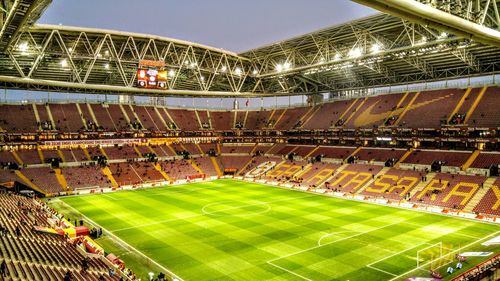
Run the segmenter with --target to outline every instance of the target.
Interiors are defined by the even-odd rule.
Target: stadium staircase
[[[199,174],[204,174],[204,173],[196,164],[192,159],[189,159],[188,162]]]
[[[389,167],[385,167],[379,171],[375,176],[362,186],[355,192],[356,195],[360,194],[368,187],[380,176],[384,174],[390,170],[390,168]]]
[[[99,149],[103,156],[108,160],[110,160],[109,156],[108,156],[103,147],[99,147]]]
[[[91,162],[91,157],[87,149],[86,148],[82,148],[83,151],[85,155],[89,162],[90,160]]]
[[[221,155],[221,148],[219,143],[216,144],[217,154],[220,155]]]
[[[86,105],[88,109],[90,115],[93,121],[96,125],[97,126],[99,127],[99,125],[98,121],[90,104],[88,102]]]
[[[239,111],[235,110],[234,109],[233,114],[232,129],[236,129],[236,125],[238,112]]]
[[[344,124],[347,124],[355,115],[362,107],[366,102],[368,99],[368,97],[365,97],[361,102],[351,113],[344,122]]]
[[[467,171],[468,167],[469,168],[479,155],[480,154],[480,150],[475,150],[467,160],[462,167],[461,166],[462,171]]]
[[[269,125],[276,112],[276,109],[273,109],[266,122],[264,125],[264,127],[267,127],[268,123]],[[244,120],[246,121],[246,119]],[[246,122],[244,123],[246,124]]]
[[[143,158],[143,156],[141,152],[139,151],[138,147],[134,145],[133,147],[135,151],[139,157],[139,158]]]
[[[57,151],[59,157],[61,158],[62,162],[67,162],[67,161],[64,156],[61,150],[59,148]]]
[[[410,148],[394,165],[395,168],[399,168],[400,164],[401,163],[410,155],[413,153],[414,149],[412,148]]]
[[[206,113],[207,111],[207,115],[209,126],[212,130],[213,129],[211,115],[210,116],[210,111],[207,110]]]
[[[355,156],[355,155],[364,147],[360,146],[358,147],[348,156],[344,159],[343,160],[344,162],[351,157]]]
[[[169,128],[168,124],[167,123],[160,112],[157,106],[154,106],[153,108],[157,115],[164,127],[165,128]]]
[[[139,117],[131,104],[129,104],[129,107],[135,119],[141,126],[141,128],[146,128]]]
[[[102,170],[102,172],[108,179],[110,181],[113,188],[118,188],[119,186],[117,182],[112,174],[111,169],[110,171],[109,167],[103,167]]]
[[[247,167],[253,162],[254,158],[252,158],[254,157],[250,158],[248,162],[237,172],[237,175],[244,176],[246,175],[241,175],[241,172],[246,170]],[[255,146],[254,151],[255,149],[258,146]]]
[[[205,153],[199,145],[198,143],[195,143],[196,148],[200,151],[200,155],[204,156],[205,154]]]
[[[22,166],[23,164],[24,166],[24,162],[23,161],[17,153],[16,151],[13,151],[11,152],[13,156],[18,163],[18,164]]]
[[[201,129],[203,129],[202,123],[199,115],[197,110],[194,111],[196,117],[198,121],[199,127]]]
[[[246,128],[246,124],[249,112],[250,111],[246,111],[245,116],[243,122],[243,128]]]
[[[217,163],[217,159],[214,157],[210,157],[212,163],[216,171],[218,176],[222,176],[223,175],[218,162]]]
[[[427,179],[427,181],[422,181],[413,188],[414,189],[409,191],[409,198],[413,198],[417,193],[421,192],[436,175],[436,173],[432,172],[431,172],[426,175]]]
[[[475,207],[479,204],[481,200],[487,193],[491,188],[497,179],[497,178],[493,177],[489,177],[483,184],[483,187],[478,190],[475,195],[474,195],[463,209],[463,211],[472,213]]]
[[[457,104],[453,111],[452,112],[449,116],[447,120],[448,125],[449,124],[456,113],[458,113],[464,102],[468,97],[472,90],[473,89],[469,87],[465,92],[460,100]]]
[[[323,104],[319,104],[321,105],[317,105],[313,112],[308,116],[307,117],[307,112],[302,119],[301,117],[300,121],[302,121],[300,128],[302,128],[315,116],[317,112],[321,110],[323,106]],[[313,106],[312,108],[314,108]],[[308,112],[309,114],[309,111]]]
[[[413,104],[420,94],[420,92],[417,92],[412,98],[408,104],[407,104],[405,108],[402,112],[397,119],[394,124],[394,126],[399,125],[399,123],[403,118],[406,114],[411,108]]]
[[[171,116],[166,108],[162,108],[166,115],[169,119],[170,122],[175,125],[176,130],[179,130],[180,129],[174,120]]]
[[[56,123],[54,121],[53,116],[51,112],[51,110],[49,104],[46,104],[46,110],[50,121],[54,127],[55,129]]]
[[[59,183],[63,189],[64,190],[68,190],[68,185],[66,180],[63,174],[62,173],[61,169],[57,168],[55,170],[54,168],[55,175]]]
[[[80,107],[80,104],[77,103],[75,104],[80,117],[85,129],[87,130],[88,129],[86,120],[85,119],[83,115],[83,113]],[[35,114],[38,115],[38,113]],[[38,119],[37,121],[39,122]]]
[[[467,124],[470,118],[474,112],[479,103],[483,97],[488,88],[487,87],[483,87],[480,92],[476,99],[472,105],[467,112],[465,118],[463,122],[465,124]]]
[[[318,150],[320,146],[318,145],[306,155],[303,157],[306,159],[312,155],[312,154]]]
[[[157,163],[153,163],[153,166],[165,179],[166,180],[170,182],[174,181],[168,176],[168,175],[161,167],[161,165]]]
[[[339,119],[334,120],[334,121],[330,127],[332,128],[336,127],[337,122],[344,119],[342,118],[346,117],[345,116],[357,102],[360,99],[353,99],[351,103],[343,113],[337,118]]]
[[[37,124],[39,124],[38,126],[38,130],[42,130],[41,125],[40,119],[36,105],[33,102],[32,106],[35,117]]]
[[[129,127],[132,128],[132,124],[130,118],[126,112],[123,106],[124,105],[120,103],[119,105],[118,105],[121,111],[127,122],[128,125],[129,123]]]
[[[43,194],[47,194],[47,193],[35,184],[29,179],[19,170],[15,170],[15,174],[27,185],[34,190],[39,192]]]
[[[44,156],[42,151],[38,146],[37,148],[37,152],[41,162],[42,163],[46,162],[44,160]]]
[[[397,112],[400,108],[401,106],[408,96],[409,94],[409,92],[405,92],[402,96],[397,105],[396,105],[392,111],[390,111],[384,120],[382,124],[382,127],[385,126],[385,125],[389,119],[390,118],[394,116],[396,111]]]
[[[173,155],[177,155],[177,151],[176,153],[175,149],[173,149],[171,145],[167,144],[167,146],[169,149],[173,154]],[[158,146],[167,154],[168,154],[163,148],[162,146]]]
[[[289,109],[287,108],[284,110],[283,111],[278,118],[271,127],[272,127],[273,130],[281,120],[287,111]]]

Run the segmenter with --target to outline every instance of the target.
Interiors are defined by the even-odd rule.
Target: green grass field
[[[416,270],[418,250],[429,249],[421,252],[421,264],[428,263],[433,255],[438,252],[430,246],[440,242],[448,249],[499,252],[499,246],[484,247],[479,244],[500,234],[500,226],[461,219],[328,197],[319,195],[233,180],[217,181],[99,195],[67,197],[60,199],[152,259],[187,280],[401,280],[409,276],[428,276],[429,264]],[[471,258],[462,271],[480,261],[478,258]],[[444,265],[438,261],[431,265],[437,267]],[[126,256],[128,252],[118,252],[119,255]],[[130,261],[132,268],[135,261]]]

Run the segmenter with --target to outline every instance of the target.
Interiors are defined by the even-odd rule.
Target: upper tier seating
[[[262,129],[262,128],[266,127],[269,120],[270,114],[271,116],[272,111],[264,110],[260,111],[248,111],[247,117],[244,126],[245,129],[250,130]]]
[[[282,119],[279,119],[282,112],[278,111],[277,110],[273,118],[277,123],[275,123],[275,124],[273,128],[279,130],[288,130],[297,128],[301,126],[302,125],[298,121],[309,111],[310,107],[300,107],[298,108],[294,108],[286,109],[286,111],[281,118]]]
[[[38,127],[32,105],[0,105],[0,128],[8,132],[13,133],[36,132],[38,131]]]
[[[221,153],[226,154],[250,154],[255,147],[255,145],[253,144],[249,145],[227,144],[223,144],[219,147],[221,147]]]
[[[233,112],[227,111],[212,111],[211,113],[210,111],[212,125],[214,130],[230,130],[233,128],[234,114]]]
[[[416,150],[408,156],[402,163],[407,163],[425,165],[431,165],[435,161],[442,161],[446,162],[445,166],[449,166],[460,167],[465,163],[470,156],[472,152],[454,151],[448,151],[426,150]]]
[[[348,158],[356,149],[357,148],[351,147],[337,147],[321,146],[310,156],[314,157],[322,155],[324,158],[337,159],[344,160]]]
[[[85,128],[80,115],[75,104],[50,104],[49,106],[55,123],[56,129],[65,132],[76,132],[81,131]]]
[[[393,94],[389,95],[382,95],[369,98],[362,104],[360,102],[353,107],[355,108],[360,106],[352,115],[352,117],[346,115],[346,118],[351,118],[343,125],[349,128],[368,128],[377,127],[383,125],[385,120],[390,116],[403,96],[403,94]]]
[[[471,165],[470,167],[473,168],[488,169],[493,165],[500,165],[500,153],[481,152]]]
[[[399,125],[404,127],[419,128],[439,128],[441,125],[441,120],[446,120],[452,112],[466,91],[462,89],[448,89],[446,90],[440,90],[421,92],[404,116],[399,121]],[[425,115],[425,119],[421,117]],[[406,98],[411,98],[410,96]]]
[[[477,107],[472,113],[470,117],[467,125],[471,127],[487,127],[496,128],[500,127],[500,110],[498,110],[500,106],[500,99],[498,98],[500,94],[500,87],[492,87],[488,88]]]
[[[198,131],[201,129],[200,126],[198,119],[195,114],[195,111],[191,110],[175,109],[168,109],[168,111],[173,120],[179,127],[178,129],[186,131]]]
[[[405,154],[406,150],[402,149],[394,149],[374,148],[363,148],[354,155],[360,160],[369,161],[384,162],[388,160],[389,159],[399,159]]]

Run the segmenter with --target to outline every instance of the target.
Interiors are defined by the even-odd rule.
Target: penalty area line
[[[273,263],[271,262],[273,261],[267,261],[267,263],[275,267],[287,272],[304,280],[312,281],[312,279],[310,279],[301,275],[297,273],[280,266]]]
[[[367,265],[367,267],[380,272],[396,277],[394,276],[398,276],[397,275],[384,270],[378,268],[371,265]]]

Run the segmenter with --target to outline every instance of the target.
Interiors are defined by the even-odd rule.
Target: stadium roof
[[[498,73],[500,68],[500,44],[495,40],[500,24],[497,1],[482,0],[455,0],[456,5],[436,6],[426,0],[416,1],[410,0],[371,1],[355,0],[392,14],[380,14],[349,22],[238,54],[194,43],[157,36],[95,29],[33,24],[51,0],[8,0],[2,9],[0,41],[0,82],[4,88],[12,88],[49,91],[149,95],[261,96],[335,92],[442,80]],[[141,59],[165,61],[169,75],[167,90],[148,90],[135,87],[138,64]],[[429,16],[418,9],[431,9],[433,16]]]

